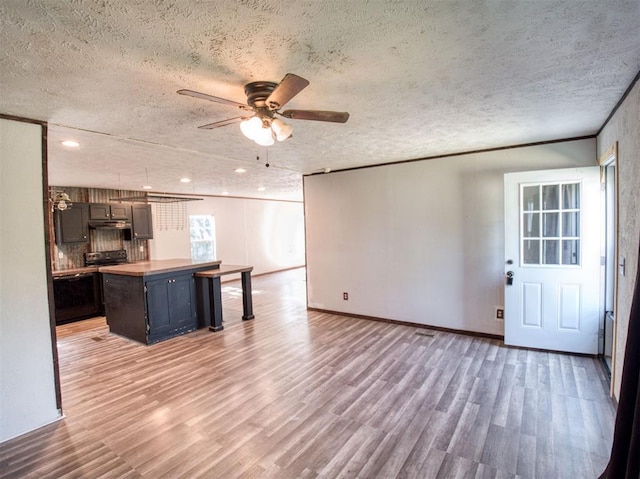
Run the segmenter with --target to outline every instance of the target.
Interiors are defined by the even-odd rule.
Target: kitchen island
[[[171,259],[169,260],[151,260],[112,266],[101,266],[98,270],[102,275],[105,313],[110,332],[147,344],[153,343],[195,330],[199,327],[196,303],[195,273],[220,267],[220,261],[208,261],[202,262],[185,259]]]

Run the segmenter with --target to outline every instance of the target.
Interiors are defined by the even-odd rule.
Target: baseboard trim
[[[65,418],[65,415],[63,414],[61,409],[58,409],[59,416],[31,429],[4,439],[0,442],[0,446],[7,442],[32,433],[46,427],[61,421]]]
[[[335,315],[388,323],[430,330],[446,332],[490,339],[504,341],[504,336],[480,332],[456,329],[419,323],[410,322],[391,319],[357,314],[334,311],[311,307],[307,306],[307,310]]]
[[[252,272],[251,277],[253,278],[267,275],[277,273],[298,269],[304,268],[306,265],[302,265],[298,266],[294,266],[281,269],[254,274]],[[234,273],[234,274],[226,276],[226,279],[221,279],[221,283],[234,281],[238,281],[240,277],[240,273]],[[234,277],[237,275],[239,277]]]

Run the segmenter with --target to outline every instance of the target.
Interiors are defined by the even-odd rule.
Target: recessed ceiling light
[[[228,191],[224,191],[220,194],[225,195],[229,195],[229,192]]]
[[[66,140],[61,142],[64,146],[76,148],[80,146],[81,145],[77,142],[72,140]]]
[[[245,173],[247,170],[243,168],[236,168],[234,171],[237,173]]]
[[[148,185],[143,185],[142,188],[146,190],[148,190],[152,189],[152,186]]]
[[[187,177],[184,177],[180,179],[180,182],[184,183],[188,183],[191,182],[191,179]]]
[[[257,188],[259,192],[260,191],[264,191],[267,189],[263,186],[261,186]]]

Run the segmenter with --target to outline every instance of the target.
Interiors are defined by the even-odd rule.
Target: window
[[[580,265],[580,183],[571,183],[527,185],[521,188],[521,220],[522,232],[521,237],[522,253],[521,264],[526,265]]]
[[[215,218],[211,215],[189,215],[190,235],[191,260],[216,260],[215,237]]]

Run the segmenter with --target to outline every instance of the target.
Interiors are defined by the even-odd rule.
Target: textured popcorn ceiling
[[[341,0],[337,1],[194,1],[1,0],[0,5],[0,113],[49,121],[50,184],[137,189],[148,182],[158,191],[278,198],[301,199],[301,175],[328,168],[337,169],[480,149],[595,134],[640,68],[640,1],[602,1],[598,0],[430,1]],[[348,111],[352,116],[345,125],[291,119],[295,136],[268,149],[270,168],[264,166],[267,150],[242,137],[237,124],[214,130],[197,130],[197,126],[239,115],[235,108],[175,94],[182,87],[245,103],[243,84],[258,80],[278,81],[290,71],[312,82],[286,107]],[[82,146],[73,152],[60,145],[62,139],[78,139]],[[178,181],[181,176],[194,176],[195,182],[185,185]],[[249,170],[241,176],[232,171],[239,165]]]

